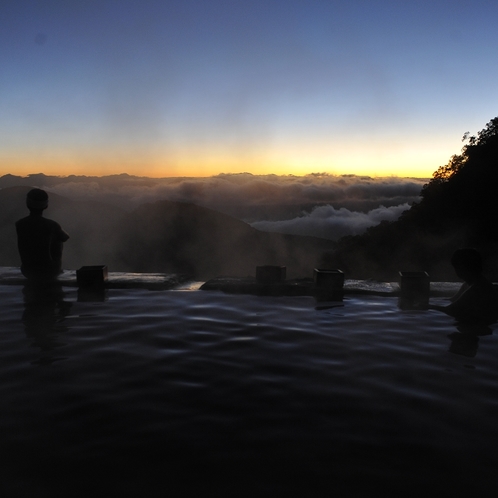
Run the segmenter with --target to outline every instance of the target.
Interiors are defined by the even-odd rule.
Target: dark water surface
[[[498,342],[495,330],[484,330],[479,337],[457,329],[452,319],[436,312],[399,311],[396,298],[367,296],[346,298],[342,307],[327,308],[306,297],[258,297],[196,291],[109,290],[105,302],[78,301],[77,289],[65,288],[42,293],[17,286],[0,286],[0,378],[1,496],[201,496],[415,496],[495,496],[498,489]]]

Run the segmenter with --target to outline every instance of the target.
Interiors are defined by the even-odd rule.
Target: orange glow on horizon
[[[42,172],[47,175],[62,176],[76,175],[101,176],[125,173],[132,175],[155,178],[166,177],[210,177],[221,173],[234,174],[246,172],[256,175],[276,174],[302,176],[313,173],[328,173],[334,175],[351,174],[359,176],[384,177],[390,176],[424,178],[430,178],[439,166],[446,164],[453,153],[449,147],[432,147],[424,148],[392,146],[387,151],[379,144],[355,148],[349,144],[334,147],[321,144],[295,144],[294,146],[280,147],[263,151],[253,150],[228,150],[222,147],[201,147],[182,150],[158,150],[90,151],[28,151],[0,153],[0,175],[11,174],[22,176]]]
[[[165,166],[161,164],[145,164],[133,161],[121,161],[111,162],[97,161],[93,164],[64,161],[60,163],[53,161],[38,161],[9,161],[0,163],[0,175],[10,174],[25,177],[31,174],[42,173],[46,175],[63,177],[72,175],[93,176],[99,177],[126,173],[130,175],[153,178],[180,177],[208,177],[220,174],[229,174],[248,173],[256,175],[264,175],[273,174],[281,176],[289,175],[304,176],[314,173],[327,173],[333,175],[351,174],[358,176],[383,177],[390,176],[424,178],[430,178],[437,167],[420,168],[415,166],[395,169],[386,167],[378,167],[374,165],[367,167],[355,166],[331,168],[325,161],[315,161],[311,164],[301,164],[297,161],[291,164],[266,163],[262,164],[225,162],[219,161],[214,164],[202,164],[184,161],[171,165]]]

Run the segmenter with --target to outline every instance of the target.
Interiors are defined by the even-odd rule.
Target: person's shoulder
[[[51,219],[42,217],[44,218],[41,218],[42,222],[44,225],[49,226],[53,228],[59,228],[60,230],[61,226],[57,222]]]
[[[24,224],[28,222],[29,220],[29,216],[27,216],[25,217],[20,219],[15,222],[15,224],[16,226]]]
[[[31,222],[31,220],[29,216],[27,216],[15,222],[15,226],[17,231],[20,232],[18,231],[28,230]]]
[[[488,291],[494,291],[495,287],[492,282],[491,282],[483,276],[477,283],[476,281],[475,287],[481,290]]]
[[[44,218],[45,222],[47,222],[45,226],[53,232],[51,233],[57,233],[57,237],[62,241],[64,242],[68,240],[69,239],[69,235],[63,230],[60,224],[55,221],[50,219]]]
[[[472,286],[471,285],[472,294],[475,298],[484,302],[495,302],[498,296],[497,291],[497,287],[493,283],[486,279],[482,278]]]

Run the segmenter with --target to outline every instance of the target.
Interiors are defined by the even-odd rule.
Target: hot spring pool
[[[1,496],[166,496],[208,496],[364,496],[385,495],[495,496],[498,489],[496,473],[498,434],[498,339],[493,327],[478,337],[458,329],[451,318],[433,311],[399,311],[396,297],[346,297],[342,307],[320,307],[311,297],[262,297],[195,291],[108,290],[106,301],[77,301],[77,289],[66,287],[36,296],[19,286],[2,285],[1,292],[0,374]]]

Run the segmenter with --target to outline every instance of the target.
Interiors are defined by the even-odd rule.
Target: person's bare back
[[[24,276],[30,279],[48,280],[56,278],[61,272],[63,243],[69,239],[69,235],[63,230],[57,222],[43,217],[43,211],[48,205],[48,195],[42,189],[32,189],[27,195],[26,204],[30,211],[30,215],[16,222],[16,227],[18,242],[18,248],[21,259],[21,270]]]

